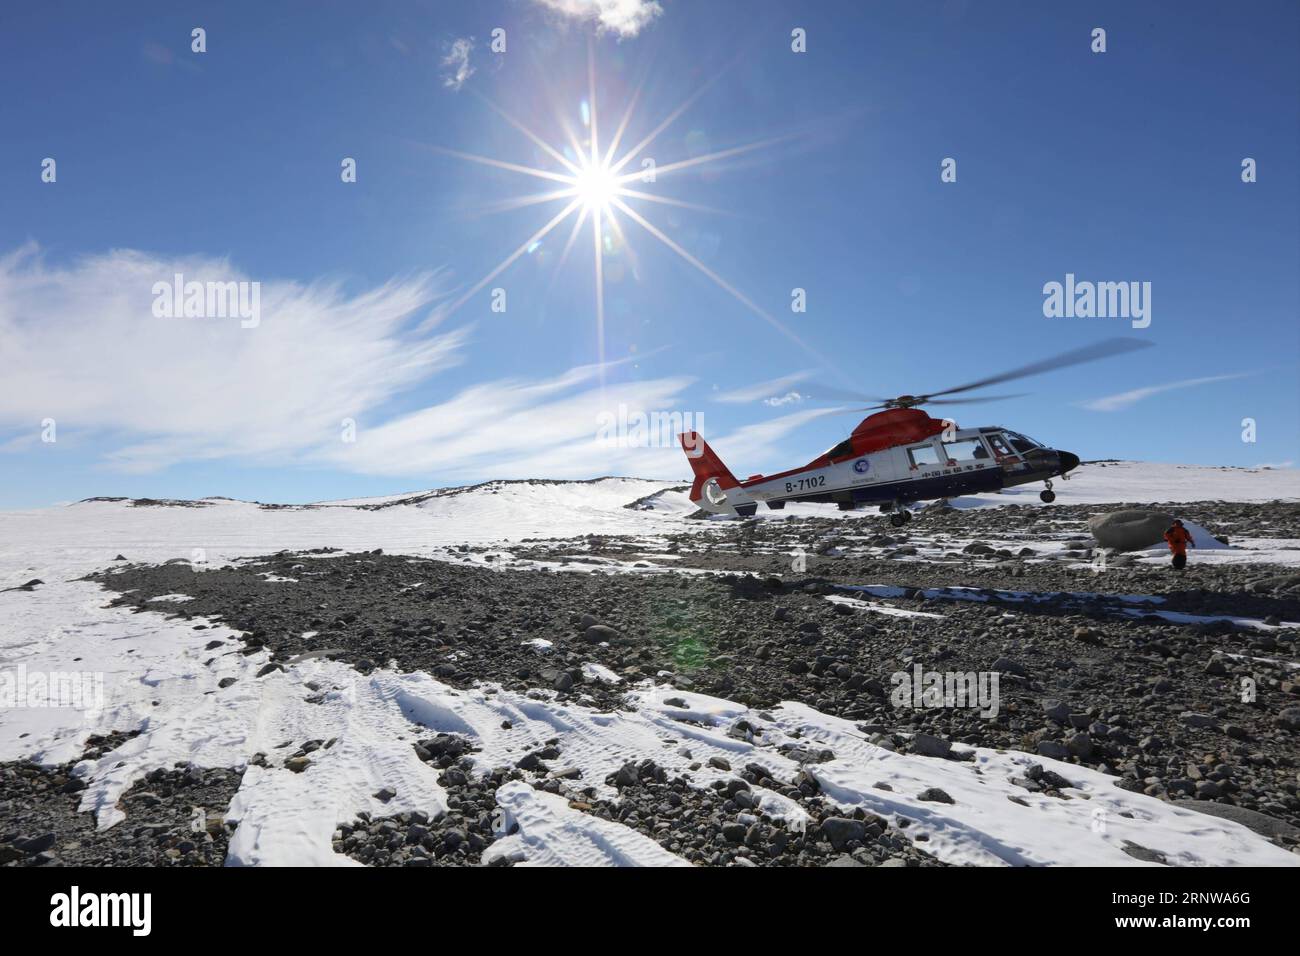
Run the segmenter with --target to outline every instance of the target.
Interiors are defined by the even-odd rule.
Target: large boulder
[[[1096,516],[1089,521],[1089,529],[1099,546],[1120,551],[1131,551],[1144,549],[1161,542],[1165,532],[1175,520],[1171,515],[1150,509],[1128,509]]]
[[[1233,805],[1222,804],[1209,800],[1196,799],[1177,802],[1176,806],[1180,809],[1191,809],[1210,815],[1234,821],[1269,839],[1283,837],[1291,841],[1300,840],[1300,829],[1288,822],[1257,811]]]

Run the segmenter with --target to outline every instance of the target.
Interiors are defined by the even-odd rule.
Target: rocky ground
[[[724,522],[659,540],[590,537],[489,549],[461,548],[439,560],[322,550],[251,558],[232,568],[196,571],[185,563],[119,566],[98,576],[119,604],[149,613],[220,619],[243,637],[211,644],[212,655],[269,652],[268,669],[288,667],[301,655],[327,656],[366,672],[380,666],[424,671],[457,688],[485,681],[523,692],[540,688],[603,710],[625,707],[625,685],[648,678],[763,708],[791,699],[857,722],[865,735],[885,746],[943,756],[951,743],[1023,750],[1113,773],[1118,786],[1239,820],[1287,848],[1300,844],[1300,652],[1295,628],[1256,629],[1225,622],[1172,623],[1121,596],[1160,595],[1160,611],[1300,622],[1300,575],[1275,566],[1193,564],[1184,574],[1112,555],[1100,566],[1083,523],[1096,506],[975,510],[928,509],[902,529],[862,518]],[[574,808],[631,825],[694,863],[719,865],[933,864],[921,845],[899,836],[907,821],[837,816],[806,779],[770,780],[761,766],[741,768],[717,790],[697,789],[653,766],[625,766],[614,802],[525,764],[474,775],[462,740],[423,741],[451,798],[449,813],[434,821],[414,814],[359,819],[336,832],[335,848],[365,863],[390,865],[474,865],[494,839],[495,790],[505,779],[521,779],[568,796]],[[187,838],[190,802],[212,808],[229,802],[215,779],[186,784],[194,772],[179,769],[143,788],[160,798],[159,808],[128,813],[127,840],[92,839],[62,784],[68,768],[42,771],[7,765],[0,850],[16,862],[41,861],[40,853],[100,861],[219,862],[225,834],[208,832],[211,842]],[[928,671],[999,673],[1000,703],[991,719],[968,707],[896,707],[891,678],[918,665]],[[1202,503],[1176,509],[1226,538],[1300,538],[1300,506]],[[797,798],[814,822],[801,834],[746,811],[755,785]],[[860,584],[897,585],[900,595],[842,604],[827,599]],[[4,850],[51,831],[60,849]],[[1039,774],[1023,781],[1027,790],[1052,793],[1056,782]],[[917,589],[974,588],[975,601]],[[54,809],[8,818],[38,796]],[[563,570],[614,563],[619,573]],[[191,600],[158,604],[150,599],[176,593]],[[1033,602],[1010,599],[1006,592],[1034,592]]]
[[[708,788],[695,787],[683,778],[671,778],[651,761],[625,765],[607,781],[618,789],[618,800],[596,799],[591,790],[569,806],[636,829],[692,863],[713,866],[944,866],[924,851],[925,834],[916,843],[900,834],[911,822],[900,815],[895,821],[857,809],[848,815],[823,799],[815,779],[801,772],[793,781],[777,781],[763,765],[753,762],[742,768],[724,767],[735,775]],[[811,818],[803,829],[791,829],[786,823],[763,816],[755,788],[770,789],[796,800]],[[926,798],[941,802],[950,797],[934,788]]]
[[[417,756],[441,770],[437,780],[447,794],[447,812],[433,818],[420,810],[376,818],[364,813],[335,833],[334,850],[368,865],[416,867],[480,865],[483,852],[499,833],[495,789],[507,779],[522,777],[522,772],[502,768],[484,776],[472,774],[465,757],[473,751],[468,741],[457,735],[441,734],[416,743]],[[377,795],[385,803],[393,795],[381,790]]]
[[[477,776],[466,757],[471,751],[468,741],[455,735],[443,734],[416,744],[420,757],[444,769],[437,782],[448,792],[449,812],[433,819],[419,811],[378,818],[363,815],[335,833],[335,850],[370,865],[415,867],[479,865],[485,849],[504,832],[492,794],[506,780],[524,780],[541,790],[569,797],[568,807],[635,829],[693,863],[715,866],[942,866],[924,851],[924,833],[915,842],[900,834],[911,822],[901,816],[894,821],[859,810],[847,815],[822,799],[815,779],[801,772],[793,781],[777,781],[759,762],[736,768],[716,757],[712,766],[735,774],[703,789],[682,778],[672,778],[651,760],[626,764],[604,782],[618,790],[618,800],[598,798],[596,788],[582,783],[575,774],[550,771],[549,762],[563,758],[555,742],[523,758],[512,768],[502,768]],[[759,794],[768,789],[797,800],[810,817],[809,825],[796,830],[761,813]],[[512,865],[510,856],[497,855],[490,865]],[[940,802],[948,797],[936,788],[929,797]]]
[[[76,761],[47,768],[24,762],[0,763],[0,866],[72,865],[77,866],[222,866],[231,831],[222,820],[243,776],[241,771],[187,766],[154,770],[125,793],[119,805],[128,819],[114,827],[99,831],[93,814],[78,809],[85,784],[72,772]],[[119,746],[134,733],[89,738],[83,759],[95,759]]]

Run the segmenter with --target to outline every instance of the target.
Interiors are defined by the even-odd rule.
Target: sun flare
[[[581,230],[589,220],[592,239],[597,353],[603,386],[605,357],[604,260],[607,241],[630,251],[622,222],[633,223],[827,368],[837,367],[827,356],[821,355],[766,309],[754,301],[642,215],[628,201],[708,212],[727,212],[635,188],[642,183],[654,184],[663,175],[718,162],[772,145],[785,137],[758,141],[658,165],[646,155],[647,148],[701,96],[709,84],[705,83],[656,125],[639,143],[618,153],[640,95],[639,88],[632,97],[607,149],[601,150],[596,114],[597,90],[594,54],[588,45],[588,94],[579,111],[587,134],[584,142],[562,122],[570,147],[560,147],[541,136],[481,93],[479,98],[557,164],[555,168],[546,169],[442,147],[432,147],[439,152],[473,162],[530,176],[550,184],[547,190],[492,204],[496,212],[564,200],[564,207],[444,310],[444,317],[459,308],[524,255],[538,249],[549,233],[574,214],[573,227],[559,254],[557,269],[567,261]],[[640,167],[626,170],[640,156]]]
[[[595,162],[583,165],[573,179],[575,194],[589,211],[603,213],[622,192],[620,181],[608,163]]]

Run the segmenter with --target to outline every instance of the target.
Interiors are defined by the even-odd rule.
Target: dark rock
[[[583,637],[587,643],[594,644],[606,643],[613,644],[619,641],[620,637],[619,632],[613,628],[602,624],[595,624],[585,629]]]
[[[866,834],[866,823],[855,819],[839,817],[828,817],[822,821],[821,828],[822,832],[837,852],[844,850],[848,843],[852,841],[862,842]]]
[[[948,804],[955,804],[955,800],[942,789],[932,787],[925,790],[918,794],[917,799],[921,801],[930,802],[936,802]]]
[[[946,758],[951,754],[951,742],[925,733],[919,733],[913,736],[911,749],[913,753],[931,757]]]

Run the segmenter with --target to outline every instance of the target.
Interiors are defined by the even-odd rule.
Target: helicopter
[[[806,465],[771,475],[754,475],[739,481],[697,431],[683,432],[678,437],[694,473],[689,499],[707,513],[752,518],[760,503],[779,511],[791,502],[835,503],[843,512],[874,503],[896,528],[910,521],[909,503],[999,491],[1003,488],[1043,481],[1042,502],[1054,502],[1053,478],[1066,479],[1081,463],[1076,454],[1050,447],[1019,432],[999,426],[958,428],[954,420],[933,418],[919,407],[993,401],[1024,397],[1018,394],[953,399],[949,396],[1149,347],[1149,341],[1118,337],[1069,351],[1012,370],[942,391],[880,399],[829,388],[817,388],[826,398],[872,402],[864,408],[828,409],[826,414],[872,411],[849,436]]]

